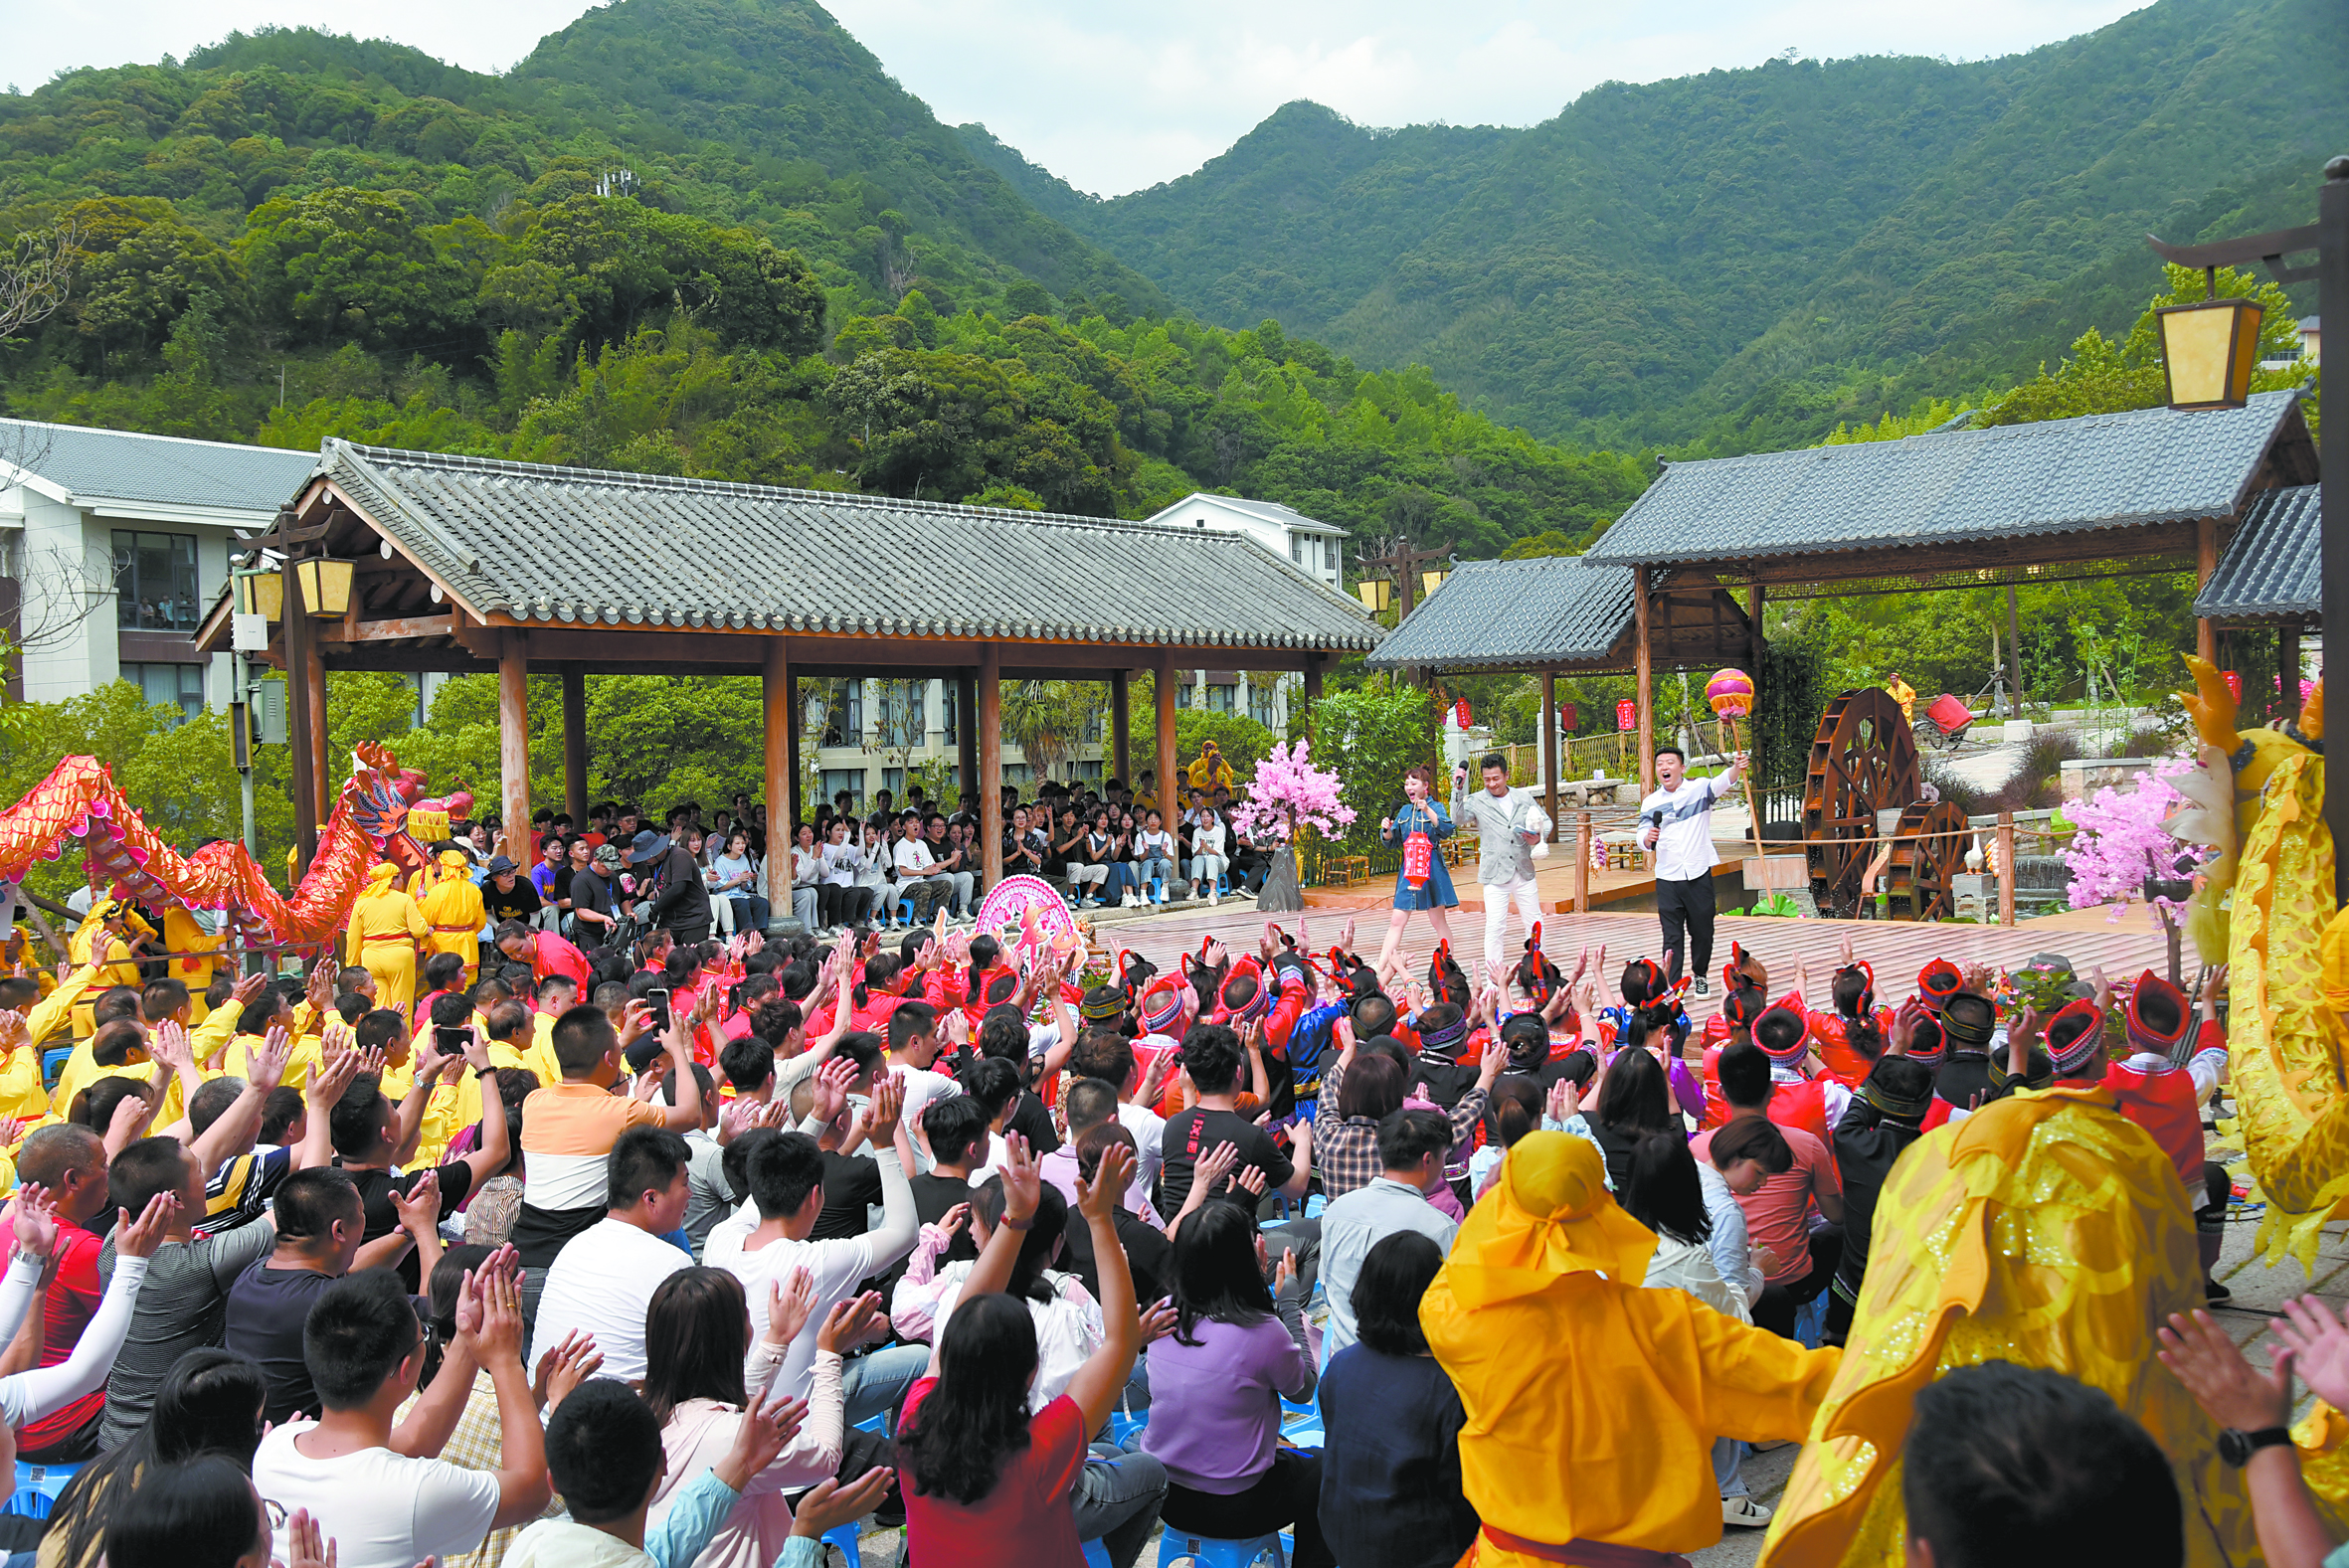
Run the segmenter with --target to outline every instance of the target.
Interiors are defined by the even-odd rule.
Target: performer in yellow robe
[[[188,984],[193,1001],[193,1021],[201,1024],[210,1012],[204,995],[214,975],[229,966],[225,951],[227,935],[208,935],[189,909],[174,903],[163,909],[163,947],[174,956],[169,961],[169,975]]]
[[[143,984],[135,948],[138,943],[158,937],[154,930],[127,901],[108,898],[94,899],[90,913],[68,940],[68,958],[78,966],[91,962],[91,945],[98,931],[109,931],[115,938],[108,962],[99,965],[96,979],[80,1003],[72,1011],[76,1039],[87,1040],[95,1028],[91,1007],[97,992],[116,985],[138,988]]]
[[[1564,1132],[1534,1132],[1509,1149],[1496,1187],[1471,1210],[1419,1313],[1430,1346],[1458,1389],[1467,1417],[1458,1441],[1464,1491],[1485,1524],[1460,1568],[1521,1568],[1589,1558],[1556,1554],[1569,1541],[1605,1557],[1668,1562],[1718,1541],[1723,1525],[1710,1456],[1715,1437],[1791,1441],[1807,1430],[1839,1365],[1839,1350],[1814,1350],[1727,1317],[1682,1292],[1641,1288],[1656,1239],[1606,1192],[1603,1160],[1592,1143]]]
[[[2106,1391],[2169,1455],[2185,1506],[2189,1566],[2213,1568],[2256,1560],[2257,1538],[2244,1480],[2217,1456],[2217,1426],[2155,1357],[2157,1331],[2170,1316],[2204,1305],[2202,1275],[2188,1201],[2171,1160],[2100,1086],[2070,1082],[1995,1102],[1965,1121],[1932,1131],[1902,1154],[1878,1200],[1869,1265],[1844,1361],[1798,1460],[1760,1557],[1761,1568],[1897,1567],[1905,1550],[1899,1462],[1918,1390],[1947,1368],[1997,1359],[2052,1369]]]
[[[476,977],[479,954],[478,937],[486,919],[482,895],[470,876],[470,861],[460,852],[448,848],[435,857],[435,863],[422,874],[431,884],[420,896],[420,906],[432,929],[424,947],[427,958],[444,952],[461,957],[465,965],[465,985],[470,986]]]
[[[347,928],[346,962],[363,965],[377,978],[377,1005],[409,1014],[417,971],[417,944],[431,934],[430,924],[414,899],[396,885],[399,867],[381,861],[370,869],[368,887],[353,904]]]

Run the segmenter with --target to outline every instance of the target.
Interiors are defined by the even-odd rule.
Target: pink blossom
[[[2182,854],[2200,859],[2204,851],[2177,838],[2164,827],[2164,820],[2186,798],[2168,782],[2201,765],[2187,758],[2161,760],[2124,792],[2105,785],[2091,798],[2066,807],[2065,814],[2077,824],[2078,834],[2062,855],[2074,875],[2068,890],[2070,907],[2082,910],[2110,903],[2116,906],[2140,896],[2146,877],[2175,878],[2181,874],[2174,869]],[[2167,899],[2154,900],[2171,920],[2182,920],[2182,905]]]
[[[1338,838],[1356,813],[1340,799],[1341,781],[1335,773],[1310,767],[1310,741],[1300,740],[1291,747],[1275,741],[1268,754],[1258,762],[1245,796],[1231,806],[1234,826],[1242,833],[1274,835],[1294,843],[1300,828],[1310,828],[1325,838]]]

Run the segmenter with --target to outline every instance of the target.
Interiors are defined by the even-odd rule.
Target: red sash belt
[[[1598,1541],[1572,1541],[1562,1544],[1547,1544],[1521,1537],[1489,1523],[1482,1525],[1482,1533],[1497,1546],[1513,1552],[1572,1568],[1688,1568],[1687,1559],[1677,1554]]]
[[[361,938],[362,943],[389,942],[393,941],[413,943],[414,939],[405,932],[367,934]]]

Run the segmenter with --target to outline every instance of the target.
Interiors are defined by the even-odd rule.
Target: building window
[[[146,630],[194,631],[200,618],[195,540],[192,536],[115,530],[112,537],[118,627]]]
[[[1302,564],[1305,559],[1305,549],[1307,541],[1304,535],[1292,533],[1289,540],[1291,557],[1293,561]]]
[[[928,681],[887,680],[878,684],[877,691],[876,740],[880,746],[910,748],[923,746],[927,738],[925,712]]]
[[[827,746],[860,745],[863,732],[862,681],[849,680],[837,683],[834,687],[828,707],[821,744]]]
[[[1232,684],[1213,684],[1205,687],[1206,705],[1207,710],[1226,714],[1235,713],[1237,706],[1237,686]]]
[[[820,772],[820,785],[825,799],[837,803],[842,792],[848,796],[848,805],[851,810],[861,808],[864,798],[866,772],[861,769],[825,769]]]
[[[905,770],[901,768],[883,768],[882,773],[882,791],[888,794],[896,807],[902,808],[906,802],[905,789]]]
[[[1104,765],[1100,760],[1075,762],[1070,765],[1072,781],[1089,784],[1098,787],[1104,777]]]
[[[1259,684],[1251,682],[1249,686],[1248,707],[1249,717],[1268,728],[1275,727],[1275,688],[1271,683]]]
[[[960,687],[959,682],[950,680],[941,682],[942,712],[942,730],[944,742],[951,745],[959,743],[959,705]]]
[[[1029,766],[1024,763],[1002,763],[1000,767],[1001,781],[1004,784],[1023,787],[1030,782],[1031,772]]]
[[[179,708],[182,721],[201,716],[205,708],[204,665],[179,663],[125,663],[120,666],[120,678],[139,688],[149,705]]]

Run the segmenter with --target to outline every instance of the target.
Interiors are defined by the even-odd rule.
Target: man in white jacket
[[[1456,825],[1476,824],[1480,848],[1479,879],[1485,897],[1485,957],[1489,966],[1504,963],[1506,956],[1503,944],[1510,907],[1515,903],[1526,942],[1530,942],[1540,915],[1533,847],[1546,836],[1540,807],[1531,791],[1510,786],[1506,760],[1498,754],[1489,754],[1481,761],[1482,790],[1468,792],[1468,771],[1464,764],[1455,770],[1452,813]]]

